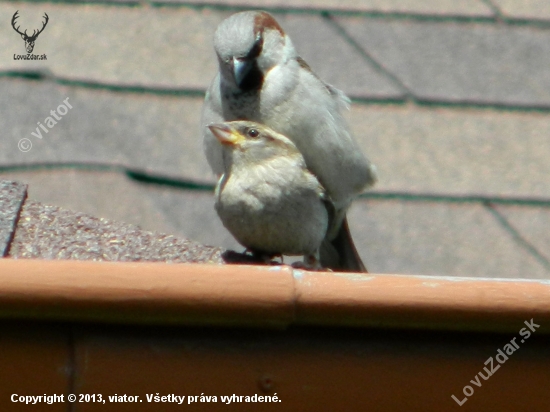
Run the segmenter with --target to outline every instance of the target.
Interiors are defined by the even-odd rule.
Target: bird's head
[[[283,158],[294,159],[301,158],[301,154],[291,140],[264,125],[255,122],[238,120],[229,122],[211,124],[207,126],[213,134],[224,147],[232,153],[233,163],[241,164],[245,166],[249,166],[259,164],[264,164],[269,160],[275,158]]]
[[[222,22],[218,27],[214,36],[214,47],[218,57],[220,67],[220,71],[224,81],[243,91],[248,91],[261,88],[266,74],[274,67],[287,61],[295,56],[294,48],[289,38],[272,15],[263,11],[247,11],[234,14]]]

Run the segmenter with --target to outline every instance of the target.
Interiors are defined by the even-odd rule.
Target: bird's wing
[[[325,82],[317,76],[315,72],[311,68],[307,62],[302,58],[298,56],[296,59],[299,65],[304,69],[308,71],[320,81],[325,87],[329,93],[338,104],[338,105],[341,110],[348,110],[351,103],[350,99],[346,96],[344,92],[337,88]]]

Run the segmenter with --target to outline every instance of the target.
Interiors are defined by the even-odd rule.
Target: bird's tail
[[[335,238],[331,240],[325,239],[320,249],[320,260],[322,266],[336,271],[351,272],[368,272],[359,255],[352,239],[347,220],[345,216]]]

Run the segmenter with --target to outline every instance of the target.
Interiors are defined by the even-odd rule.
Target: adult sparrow
[[[224,225],[242,245],[255,254],[269,260],[276,255],[304,255],[304,266],[313,269],[320,269],[319,250],[326,235],[330,220],[333,216],[334,209],[323,188],[315,176],[308,170],[303,156],[291,140],[263,125],[248,121],[234,121],[207,125],[209,129],[222,145],[222,157],[223,173],[218,182],[215,193],[215,208]]]
[[[321,261],[324,266],[337,270],[352,271],[366,271],[352,241],[347,222],[346,213],[353,199],[376,181],[376,169],[362,153],[341,113],[342,109],[348,107],[349,101],[343,93],[334,87],[323,82],[297,53],[289,37],[269,13],[262,11],[247,11],[234,14],[222,22],[215,31],[214,46],[220,67],[206,94],[201,123],[204,128],[204,146],[207,159],[215,174],[220,175],[224,172],[223,153],[222,147],[209,128],[204,127],[209,124],[235,120],[249,120],[263,124],[290,139],[302,154],[309,170],[317,177],[334,203],[335,213],[321,250]]]

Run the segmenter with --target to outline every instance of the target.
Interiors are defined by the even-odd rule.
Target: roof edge
[[[110,323],[173,324],[207,326],[242,326],[280,328],[296,325],[409,328],[517,332],[525,321],[534,320],[538,325],[550,321],[550,281],[514,279],[489,279],[380,274],[359,274],[303,271],[286,266],[269,266],[124,262],[105,262],[16,259],[0,258],[0,318],[13,318],[90,321]],[[550,333],[542,327],[539,333]]]

